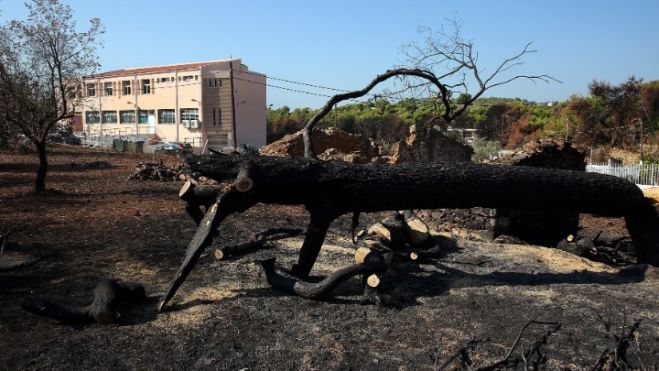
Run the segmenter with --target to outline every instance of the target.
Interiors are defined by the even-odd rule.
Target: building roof
[[[213,64],[224,62],[228,62],[231,60],[214,60],[216,61],[195,62],[191,63],[167,65],[146,67],[141,67],[122,69],[98,73],[86,77],[101,78],[105,78],[130,75],[154,73],[172,72],[178,70],[188,70],[197,69],[203,66]],[[240,61],[238,58],[236,61]]]

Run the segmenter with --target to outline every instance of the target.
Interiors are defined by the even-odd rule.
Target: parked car
[[[64,133],[60,133],[61,137],[62,137],[63,143],[73,145],[81,145],[82,141],[79,137],[71,133],[65,132]]]
[[[71,133],[65,132],[52,132],[47,135],[47,140],[52,143],[61,143],[73,145],[81,145],[81,139]]]
[[[187,152],[192,152],[192,147],[189,143],[169,142],[157,144],[154,150],[155,153],[166,153],[175,154]]]
[[[63,139],[62,135],[58,132],[51,132],[47,134],[47,141],[53,143],[63,143]]]

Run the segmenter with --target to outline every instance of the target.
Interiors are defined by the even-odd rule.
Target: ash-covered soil
[[[0,369],[114,369],[327,370],[331,369],[386,370],[470,369],[492,364],[506,355],[521,328],[531,320],[560,323],[560,329],[547,336],[530,362],[539,358],[543,369],[591,369],[606,349],[613,352],[619,344],[616,338],[637,321],[641,324],[624,353],[630,366],[651,369],[659,364],[659,274],[656,269],[637,266],[620,269],[580,258],[558,250],[534,246],[487,243],[459,240],[449,244],[438,256],[420,263],[398,263],[385,278],[381,292],[385,302],[382,306],[362,304],[360,283],[357,277],[342,285],[328,301],[312,301],[278,292],[268,286],[257,261],[275,255],[278,267],[287,270],[296,259],[301,237],[272,242],[267,249],[236,259],[216,262],[210,248],[176,295],[172,309],[158,315],[156,305],[178,267],[195,227],[177,198],[178,182],[127,181],[128,175],[139,161],[157,161],[153,156],[116,154],[72,147],[55,147],[50,157],[51,169],[47,182],[51,192],[37,196],[29,194],[37,156],[0,152],[0,233],[26,224],[28,228],[15,234],[0,261],[46,257],[33,265],[0,273]],[[143,283],[151,300],[121,313],[119,324],[72,327],[25,312],[20,307],[21,300],[34,295],[76,305],[87,305],[99,276]],[[303,208],[260,205],[223,222],[216,245],[245,242],[252,233],[275,227],[304,227],[308,218]],[[313,273],[319,277],[352,263],[354,248],[350,240],[349,216],[334,222]],[[522,355],[548,332],[550,325],[529,325],[522,335],[507,367],[524,369]],[[624,233],[621,220],[586,217],[582,222],[588,229],[604,228],[610,233]],[[114,164],[112,168],[92,169],[69,166],[73,158],[77,163],[101,160]],[[362,217],[363,226],[376,220],[377,214]],[[167,163],[176,164],[177,158],[162,157]]]

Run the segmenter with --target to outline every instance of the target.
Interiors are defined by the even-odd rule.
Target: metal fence
[[[657,186],[659,185],[659,164],[620,165],[600,164],[590,164],[586,166],[586,172],[593,172],[611,175],[627,179],[628,180],[640,185]]]

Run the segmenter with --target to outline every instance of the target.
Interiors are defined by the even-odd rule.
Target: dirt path
[[[386,306],[361,305],[358,280],[349,281],[327,302],[310,301],[276,292],[267,286],[256,260],[276,255],[279,268],[293,264],[301,238],[274,242],[273,248],[233,261],[219,263],[206,254],[175,297],[173,310],[159,315],[155,311],[156,302],[176,270],[195,228],[176,198],[177,182],[131,182],[125,179],[137,162],[154,158],[143,154],[130,156],[59,147],[51,157],[52,169],[47,184],[55,191],[41,196],[28,195],[36,157],[0,152],[0,230],[27,224],[31,227],[16,235],[8,251],[49,257],[29,267],[0,273],[0,369],[200,369],[301,370],[320,369],[427,370],[437,369],[471,341],[473,348],[451,362],[446,369],[489,364],[504,356],[522,326],[530,320],[561,322],[561,329],[549,337],[541,352],[547,357],[546,369],[586,369],[592,367],[605,349],[614,349],[621,326],[639,320],[639,353],[632,342],[627,359],[633,365],[659,365],[659,274],[653,269],[619,270],[556,250],[532,246],[493,244],[460,241],[436,259],[421,264],[403,263],[386,277],[384,291],[389,298]],[[142,282],[153,300],[122,315],[118,324],[69,327],[21,311],[19,302],[32,294],[79,304],[86,304],[98,276]],[[217,244],[233,244],[246,240],[250,233],[272,227],[304,227],[307,216],[303,209],[295,207],[258,206],[228,220],[222,225]],[[352,247],[348,238],[350,219],[341,217],[333,226],[313,274],[322,275],[352,262]],[[108,169],[86,170],[69,167],[71,159],[82,161],[105,160],[115,165]],[[547,330],[545,326],[529,326],[520,343],[526,349]],[[591,224],[606,220],[588,219]],[[519,349],[512,357],[521,359]]]

